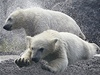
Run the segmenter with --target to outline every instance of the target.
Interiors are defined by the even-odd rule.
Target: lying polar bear
[[[73,63],[74,63],[79,60],[92,58],[96,53],[98,49],[99,51],[100,49],[95,43],[90,43],[86,41],[83,40],[77,36],[71,33],[65,32],[60,32],[52,30],[46,30],[48,31],[44,31],[44,32],[33,37],[28,36],[27,38],[28,40],[28,46],[27,44],[28,48],[27,49],[20,58],[20,59],[15,60],[15,62],[19,67],[28,66],[31,62],[32,60],[36,62],[39,62],[41,58],[42,59],[46,61],[43,65],[42,63],[42,68],[51,72],[60,72],[64,71],[67,67],[69,65]]]

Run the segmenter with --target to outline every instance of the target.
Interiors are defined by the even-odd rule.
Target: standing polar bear
[[[100,49],[97,45],[93,43],[89,43],[89,42],[83,40],[77,36],[71,33],[65,32],[60,32],[52,30],[46,30],[48,31],[44,31],[44,32],[33,37],[29,37],[29,36],[27,37],[28,41],[27,49],[22,55],[20,58],[20,59],[15,60],[15,62],[19,67],[28,66],[31,62],[32,60],[36,62],[39,62],[41,60],[45,60],[46,62],[42,64],[42,68],[51,72],[60,72],[64,71],[67,67],[69,65],[73,63],[74,63],[79,60],[92,58],[96,53],[98,49],[99,51]]]
[[[27,35],[32,36],[33,36],[42,32],[46,30],[51,29],[56,30],[62,32],[62,31],[65,32],[69,32],[75,34],[83,39],[85,39],[85,37],[81,30],[77,24],[72,18],[65,14],[60,12],[56,11],[49,10],[38,7],[32,7],[34,8],[21,9],[14,11],[7,19],[5,23],[5,26],[3,28],[9,31],[10,30],[18,29],[20,28],[24,28],[26,32]]]

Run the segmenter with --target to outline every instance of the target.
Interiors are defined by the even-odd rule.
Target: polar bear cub
[[[73,63],[74,63],[79,60],[92,58],[96,53],[98,49],[99,51],[100,49],[97,45],[93,43],[89,43],[89,42],[83,40],[77,36],[71,33],[65,32],[60,32],[52,30],[46,30],[48,31],[44,31],[44,32],[33,37],[28,37],[28,42],[29,40],[28,46],[29,50],[26,50],[25,54],[24,52],[21,58],[16,60],[15,63],[19,66],[24,67],[22,66],[26,66],[32,61],[39,62],[41,59],[46,61],[46,62],[42,64],[42,68],[51,72],[60,72],[64,71],[67,67],[69,65]],[[26,59],[26,57],[29,58],[31,59],[27,59]],[[31,61],[30,61],[28,60],[32,60]]]
[[[11,30],[23,28],[25,29],[27,35],[29,36],[33,36],[42,32],[49,29],[58,30],[56,31],[63,32],[61,31],[65,32],[69,32],[75,34],[83,39],[86,39],[85,35],[83,33],[80,28],[77,24],[74,19],[73,19],[69,16],[63,13],[56,11],[45,9],[38,7],[32,7],[34,8],[21,9],[17,10],[10,14],[5,23],[4,27],[3,27],[4,29],[9,31]]]

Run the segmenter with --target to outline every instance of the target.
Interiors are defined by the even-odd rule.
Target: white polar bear
[[[100,49],[97,45],[93,43],[89,43],[89,42],[83,40],[77,36],[71,33],[65,32],[59,32],[52,30],[46,30],[48,31],[44,31],[44,32],[33,37],[28,37],[28,50],[25,51],[21,57],[21,58],[16,60],[15,63],[20,67],[26,66],[29,65],[29,64],[32,60],[36,62],[37,62],[41,59],[45,60],[46,62],[47,63],[43,63],[42,68],[49,71],[54,72],[58,72],[62,71],[61,72],[65,70],[69,64],[75,63],[75,62],[79,60],[92,58],[96,53],[97,50],[100,50]],[[29,61],[30,59],[31,61]]]
[[[32,7],[34,8],[21,9],[14,11],[7,19],[5,23],[5,26],[3,28],[9,31],[10,30],[18,29],[20,28],[24,28],[26,32],[27,35],[32,36],[33,36],[42,32],[46,30],[51,29],[56,30],[62,32],[62,31],[65,32],[70,32],[74,34],[75,34],[83,39],[86,39],[84,34],[83,34],[81,30],[75,21],[69,16],[63,13],[56,11],[49,10],[38,7]]]

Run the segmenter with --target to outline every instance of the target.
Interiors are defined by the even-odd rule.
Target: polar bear
[[[69,16],[63,13],[56,11],[49,10],[38,7],[32,7],[34,8],[20,9],[19,9],[10,14],[10,15],[7,19],[3,28],[6,30],[9,30],[7,31],[11,30],[23,28],[25,29],[27,35],[29,36],[33,36],[42,32],[46,30],[51,29],[56,30],[62,32],[62,31],[65,32],[70,32],[74,34],[75,34],[83,39],[86,39],[85,35],[82,32],[80,28],[74,20]]]
[[[90,43],[86,41],[83,40],[74,34],[66,32],[60,32],[53,30],[49,30],[45,31],[33,37],[28,36],[27,39],[28,39],[28,43],[27,50],[25,51],[20,58],[20,59],[15,60],[15,63],[20,67],[27,66],[32,61],[39,62],[40,60],[43,61],[42,66],[42,68],[51,72],[55,72],[53,73],[59,72],[63,72],[67,67],[69,65],[73,63],[74,63],[79,60],[92,58],[97,52],[97,50],[100,50],[100,48],[94,43]]]

